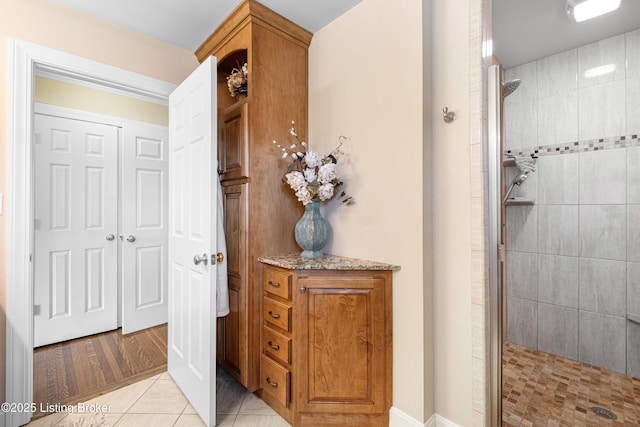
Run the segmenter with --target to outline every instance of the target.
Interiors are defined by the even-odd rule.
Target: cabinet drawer
[[[263,351],[276,360],[284,364],[291,364],[291,339],[281,334],[266,326],[263,327]]]
[[[286,331],[290,331],[291,319],[291,314],[292,310],[290,306],[281,303],[265,296],[263,300],[263,318],[265,321]]]
[[[280,403],[288,407],[290,399],[290,371],[271,360],[263,354],[261,360],[261,386],[264,392],[269,394],[276,398]]]
[[[275,295],[285,299],[291,300],[291,274],[266,268],[264,271],[264,280],[263,287],[265,292]]]

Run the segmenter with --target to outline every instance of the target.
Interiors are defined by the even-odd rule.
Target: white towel
[[[217,252],[222,253],[224,257],[224,261],[217,263],[216,274],[216,290],[217,294],[216,313],[217,317],[223,317],[229,314],[228,282],[227,273],[227,251],[224,230],[224,217],[223,194],[221,184],[218,176],[217,185]]]
[[[530,173],[535,171],[535,159],[530,156],[515,156],[514,158],[516,165],[519,169],[521,173],[526,174]]]

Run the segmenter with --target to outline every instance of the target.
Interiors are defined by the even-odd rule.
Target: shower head
[[[528,172],[524,173],[521,173],[517,175],[513,179],[511,184],[520,186],[528,177]]]
[[[511,193],[517,184],[517,186],[520,186],[528,177],[529,172],[524,172],[515,176],[506,192],[503,202],[504,204],[507,201]]]
[[[502,94],[503,98],[505,98],[514,92],[519,86],[521,82],[521,80],[519,79],[515,79],[504,83],[502,87]]]

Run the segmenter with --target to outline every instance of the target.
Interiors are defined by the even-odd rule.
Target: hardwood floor
[[[123,336],[120,329],[38,348],[34,350],[34,399],[38,409],[41,404],[73,404],[89,399],[167,370],[167,325],[165,324]],[[33,418],[38,418],[44,414],[35,413]]]

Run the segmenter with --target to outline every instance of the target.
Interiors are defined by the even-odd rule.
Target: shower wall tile
[[[578,360],[582,362],[591,364],[625,374],[626,368],[626,321],[624,318],[611,316],[579,310],[579,349]]]
[[[537,104],[535,100],[529,100],[520,103],[507,105],[505,107],[505,145],[507,150],[516,150],[520,148],[533,146],[537,144]]]
[[[640,146],[635,147],[630,147],[626,149],[627,153],[627,204],[640,204]]]
[[[627,205],[627,244],[628,248],[627,255],[627,261],[640,262],[640,205]]]
[[[538,350],[566,357],[574,360],[578,360],[578,309],[568,308],[548,304],[538,303]]]
[[[640,135],[640,29],[516,67],[505,71],[505,80],[521,79],[520,87],[505,100],[506,150],[539,150],[540,154],[535,170],[520,187],[515,188],[512,195],[535,199],[536,203],[530,207],[508,207],[506,211],[507,243],[507,336],[510,341],[634,376],[640,377],[640,326],[627,321],[626,314],[640,316],[640,143],[633,135]],[[584,77],[587,70],[610,64],[616,65],[612,72],[591,78]],[[518,171],[508,167],[505,177],[507,186]]]
[[[625,299],[627,285],[626,270],[626,261],[619,261],[585,258],[580,258],[580,267],[579,309],[583,310],[622,317],[626,316],[626,297]]]
[[[579,199],[581,204],[622,204],[626,203],[626,185],[627,181],[626,170],[626,149],[612,149],[610,150],[584,152],[579,154],[580,162],[579,170],[583,172],[579,174],[580,192],[580,197]]]
[[[636,378],[640,378],[640,325],[627,321],[627,370],[626,374]]]
[[[578,256],[578,220],[579,208],[575,205],[540,205],[538,212],[538,225],[539,251],[541,254]]]
[[[577,89],[577,48],[572,50],[537,60],[538,98],[542,97],[572,91]]]
[[[578,308],[579,282],[579,258],[553,255],[539,255],[538,292],[538,301],[566,307]],[[509,268],[509,260],[507,260],[507,268]]]
[[[626,120],[627,122],[626,135],[636,135],[640,134],[640,77],[634,77],[626,80]]]
[[[622,205],[581,205],[579,218],[580,238],[580,256],[590,258],[596,258],[618,260],[625,260],[627,247],[626,240],[626,206]]]
[[[505,70],[505,82],[520,78],[521,83],[517,90],[507,97],[505,99],[505,105],[534,100],[537,98],[537,83],[536,60],[522,65]]]
[[[578,174],[579,168],[579,153],[570,153],[568,154],[549,156],[543,156],[538,159],[537,166],[539,178],[538,179],[538,204],[578,204],[579,186]]]
[[[538,293],[538,255],[534,253],[511,251],[507,251],[507,296],[520,298],[535,301]]]
[[[640,30],[635,30],[625,34],[626,54],[627,65],[626,74],[627,78],[640,76]]]
[[[507,317],[508,321],[507,334],[507,339],[511,342],[535,349],[537,345],[537,302],[511,297],[507,297]]]
[[[640,263],[628,262],[627,265],[627,303],[626,314],[640,317]]]
[[[537,112],[538,122],[538,146],[563,143],[568,143],[578,141],[578,91],[571,91],[538,99],[538,108]]]
[[[538,206],[509,206],[507,210],[506,226],[507,230],[507,249],[515,251],[534,252],[538,252],[538,237],[537,233],[538,221]]]
[[[616,36],[603,40],[578,48],[578,83],[580,88],[587,87],[624,79],[625,75],[626,62],[625,57],[625,34]],[[611,71],[602,75],[589,77],[590,74],[598,70],[603,70],[603,67],[608,67]]]
[[[580,89],[578,97],[579,125],[579,140],[582,141],[617,136],[625,135],[626,127],[625,100],[625,81],[621,80],[596,86]]]

